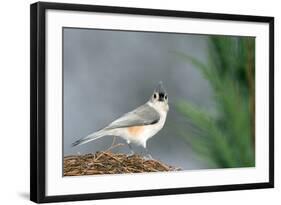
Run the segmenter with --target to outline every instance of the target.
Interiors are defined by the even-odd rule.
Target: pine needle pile
[[[133,173],[155,172],[176,171],[181,169],[163,163],[159,161],[152,159],[147,159],[140,155],[136,154],[132,155],[128,155],[123,153],[114,153],[110,150],[118,146],[123,146],[123,144],[117,144],[112,146],[105,151],[103,151],[82,155],[78,155],[68,156],[64,157],[64,176],[72,176],[91,175],[110,174]]]

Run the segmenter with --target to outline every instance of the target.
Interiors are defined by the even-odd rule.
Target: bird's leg
[[[148,151],[146,147],[144,147],[145,153],[145,158],[149,160],[152,160],[153,159],[151,155]]]
[[[127,144],[130,150],[130,152],[129,156],[131,156],[135,154],[134,150],[133,150],[131,145],[130,142],[127,141]]]

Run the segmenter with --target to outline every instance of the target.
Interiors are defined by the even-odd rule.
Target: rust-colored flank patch
[[[135,126],[127,128],[129,133],[133,136],[137,137],[141,135],[144,129],[144,126]]]

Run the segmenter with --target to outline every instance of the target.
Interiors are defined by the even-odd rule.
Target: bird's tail
[[[78,140],[73,143],[72,142],[72,147],[84,144],[89,142],[100,138],[104,136],[108,135],[108,133],[106,131],[102,130],[95,132],[85,137]]]

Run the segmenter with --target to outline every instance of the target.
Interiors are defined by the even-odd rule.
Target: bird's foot
[[[144,157],[145,160],[155,160],[153,158],[150,154],[146,154]]]
[[[136,154],[135,153],[132,149],[128,155],[128,157],[130,157]]]

